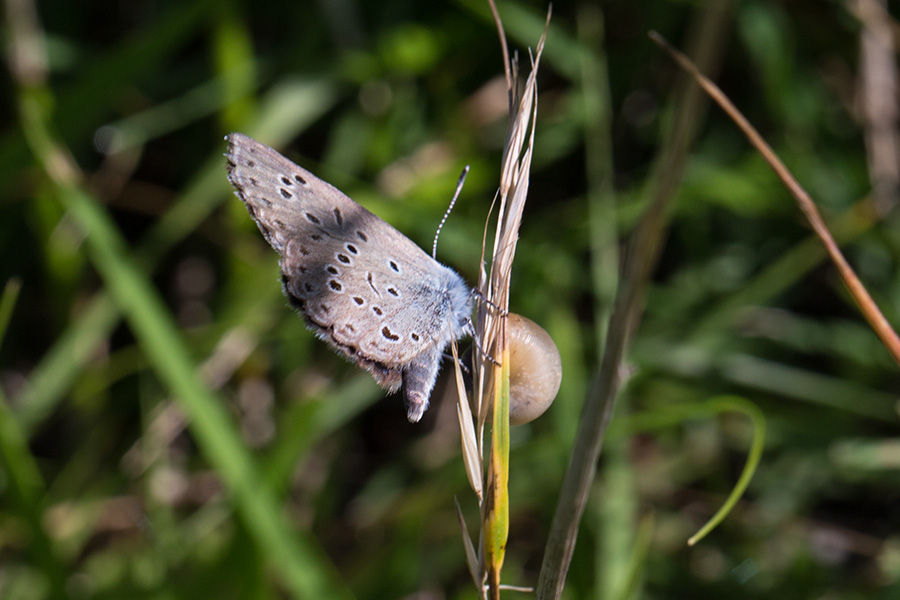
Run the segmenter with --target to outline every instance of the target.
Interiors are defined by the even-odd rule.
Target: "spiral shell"
[[[561,384],[562,368],[560,354],[553,340],[545,330],[534,322],[518,314],[510,313],[508,317],[508,335],[510,355],[510,425],[519,425],[532,421],[545,412],[555,398]]]

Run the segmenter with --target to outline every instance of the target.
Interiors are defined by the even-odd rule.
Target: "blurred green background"
[[[477,598],[466,565],[453,498],[476,531],[477,505],[462,468],[454,403],[437,392],[422,424],[408,424],[399,396],[385,398],[369,376],[337,357],[307,331],[281,294],[276,259],[225,180],[223,134],[238,130],[278,148],[428,248],[463,164],[473,169],[440,239],[439,258],[475,283],[484,223],[498,180],[506,123],[506,99],[498,37],[485,1],[94,2],[7,0],[0,151],[0,283],[22,282],[0,349],[0,597],[10,600],[52,598]],[[664,174],[676,177],[670,227],[625,370],[628,378],[604,450],[569,575],[565,598],[896,598],[900,593],[900,451],[897,367],[860,316],[788,194],[730,121],[716,108],[691,113],[698,132],[680,171],[660,174],[680,73],[646,35],[653,28],[684,49],[704,44],[711,75],[760,130],[817,202],[860,276],[891,322],[898,323],[896,174],[900,161],[868,136],[896,136],[897,119],[864,117],[865,100],[887,92],[886,114],[896,111],[894,21],[863,2],[746,0],[556,3],[539,79],[540,104],[530,191],[513,275],[511,309],[542,323],[560,345],[565,375],[558,399],[541,420],[512,430],[511,523],[504,583],[533,586],[588,383],[597,366],[623,244]],[[684,542],[718,509],[739,476],[753,431],[745,415],[705,411],[704,401],[734,396],[760,408],[766,419],[766,452],[745,497],[721,527],[694,548]],[[523,66],[543,27],[545,4],[529,1],[498,4],[511,42]],[[36,155],[43,120],[82,171],[79,187],[51,182]],[[874,30],[887,51],[861,50]]]

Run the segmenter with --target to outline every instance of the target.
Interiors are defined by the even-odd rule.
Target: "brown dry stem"
[[[751,143],[764,158],[796,200],[802,212],[827,251],[840,276],[857,305],[879,338],[891,354],[896,362],[900,365],[900,340],[897,335],[847,261],[831,234],[814,202],[762,137],[716,85],[701,73],[689,59],[669,44],[662,36],[655,32],[650,32],[651,39],[668,52],[683,69],[691,74],[708,95],[722,108],[744,133]]]
[[[458,413],[460,422],[464,461],[471,485],[479,501],[481,516],[477,563],[473,565],[472,543],[461,519],[469,567],[483,597],[499,598],[501,569],[504,557],[508,527],[508,494],[509,430],[508,384],[502,380],[508,376],[508,346],[506,328],[510,280],[520,225],[527,195],[537,116],[537,72],[547,33],[546,26],[531,62],[531,71],[520,95],[515,61],[510,59],[505,33],[495,4],[489,1],[501,43],[510,109],[510,120],[501,168],[500,184],[496,199],[497,221],[489,268],[480,270],[478,289],[481,299],[476,320],[476,344],[472,370],[473,390],[470,407],[464,390],[460,389]],[[487,421],[492,423],[489,453],[485,458],[483,440]],[[477,479],[486,458],[488,466],[483,481]],[[485,245],[482,249],[482,257],[487,254]]]

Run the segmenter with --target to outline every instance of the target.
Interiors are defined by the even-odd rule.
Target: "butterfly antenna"
[[[432,256],[436,261],[436,251],[438,239],[441,231],[454,206],[461,191],[470,168],[467,164],[463,170],[459,178],[455,192],[448,208],[439,224],[435,235],[433,245]]]

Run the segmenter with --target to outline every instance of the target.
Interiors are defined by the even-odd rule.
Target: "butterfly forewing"
[[[380,384],[392,390],[399,386],[399,373],[408,362],[437,345],[441,352],[451,337],[451,317],[458,319],[448,299],[448,287],[453,288],[456,296],[469,289],[454,272],[434,260],[404,235],[331,185],[298,166],[270,148],[242,134],[229,135],[229,178],[268,242],[279,253],[285,291],[316,332],[343,353],[371,371]]]

